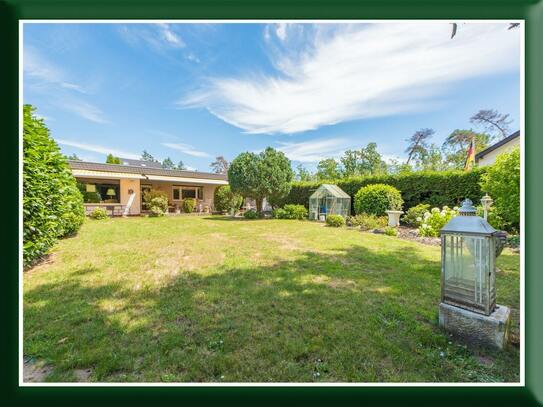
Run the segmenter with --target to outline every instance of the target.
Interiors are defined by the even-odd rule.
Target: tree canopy
[[[229,162],[222,156],[217,156],[215,160],[210,165],[211,169],[212,168],[213,172],[221,174],[226,174],[228,171],[229,166]]]
[[[444,155],[445,163],[450,167],[454,169],[460,169],[464,168],[468,148],[472,140],[475,140],[475,152],[481,151],[487,147],[490,139],[489,135],[485,133],[478,133],[470,129],[455,129],[446,139],[442,147]]]
[[[338,163],[335,159],[331,158],[326,159],[322,160],[318,163],[317,167],[317,171],[316,175],[318,180],[331,180],[341,178],[341,170]]]
[[[427,140],[436,132],[432,129],[428,128],[424,128],[417,131],[407,140],[409,144],[405,151],[408,155],[408,160],[407,158],[406,164],[410,164],[411,160],[415,160],[418,165],[425,159],[428,152],[428,145]]]
[[[144,149],[141,156],[141,160],[145,161],[154,162],[159,162],[158,160],[153,157],[150,153],[145,150]]]
[[[290,161],[283,153],[270,147],[259,154],[248,152],[243,153],[237,156],[232,162],[228,170],[228,176],[229,182],[232,192],[255,199],[257,207],[257,212],[261,213],[263,199],[267,198],[272,205],[283,197],[287,195],[291,187],[290,183],[294,175],[292,170]]]
[[[120,164],[122,163],[120,158],[118,157],[113,156],[113,154],[109,153],[111,154],[108,154],[106,159],[106,163],[111,164]]]
[[[502,139],[509,135],[509,126],[512,122],[508,114],[502,114],[492,108],[487,110],[480,110],[470,118],[470,122],[483,128],[493,139],[497,138]]]
[[[167,158],[163,160],[162,165],[163,168],[168,169],[174,169],[175,167],[175,165],[172,160],[168,157]]]
[[[77,161],[83,161],[76,155],[78,154],[74,153],[68,156],[66,156],[67,161],[68,160]]]
[[[369,142],[366,147],[361,148],[358,150],[346,150],[340,160],[343,166],[343,173],[344,177],[357,176],[374,175],[386,173],[387,169],[386,163],[382,159],[381,155],[377,150],[377,144],[373,142]]]

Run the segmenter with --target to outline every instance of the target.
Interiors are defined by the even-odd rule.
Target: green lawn
[[[512,345],[504,352],[468,348],[446,335],[437,325],[440,284],[440,248],[344,228],[334,229],[310,222],[279,220],[233,220],[221,217],[120,218],[86,222],[77,236],[59,242],[48,261],[24,273],[24,354],[48,364],[53,369],[46,381],[75,381],[78,369],[91,369],[90,381],[260,381],[327,381],[395,382],[444,381],[519,381],[519,349]],[[498,302],[514,308],[514,332],[518,337],[519,282],[519,256],[506,249],[498,261],[497,291]]]

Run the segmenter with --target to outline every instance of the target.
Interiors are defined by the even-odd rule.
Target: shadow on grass
[[[436,325],[439,296],[439,262],[422,257],[416,250],[374,252],[358,245],[347,250],[337,250],[325,253],[303,252],[293,261],[278,262],[270,266],[235,268],[220,267],[206,274],[182,273],[160,288],[140,288],[121,281],[114,284],[95,285],[100,273],[114,273],[114,270],[86,268],[73,270],[64,280],[41,285],[25,294],[24,354],[45,360],[55,368],[49,380],[74,380],[74,369],[92,368],[91,381],[297,381],[367,381],[518,381],[519,355],[515,348],[501,354],[484,350],[469,350],[452,342]]]

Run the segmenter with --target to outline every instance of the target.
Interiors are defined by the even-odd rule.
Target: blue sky
[[[223,154],[229,161],[242,151],[258,151],[268,146],[280,149],[296,164],[301,163],[312,169],[321,158],[338,157],[346,148],[358,148],[374,141],[385,158],[404,158],[405,140],[418,129],[429,127],[437,131],[431,141],[440,144],[455,128],[474,128],[468,118],[479,109],[494,109],[512,115],[511,131],[519,129],[520,66],[520,30],[507,30],[508,23],[460,24],[455,39],[450,39],[451,25],[446,22],[422,23],[402,23],[389,24],[105,24],[24,24],[24,102],[35,105],[65,154],[75,153],[84,160],[103,162],[107,153],[136,159],[144,149],[160,160],[169,157],[176,163],[181,159],[189,168],[207,171],[215,156]]]

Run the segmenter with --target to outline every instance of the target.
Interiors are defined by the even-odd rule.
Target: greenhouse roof
[[[336,185],[330,184],[322,184],[311,196],[310,198],[315,198],[320,197],[325,193],[332,196],[339,198],[349,198],[351,197],[340,188]]]

